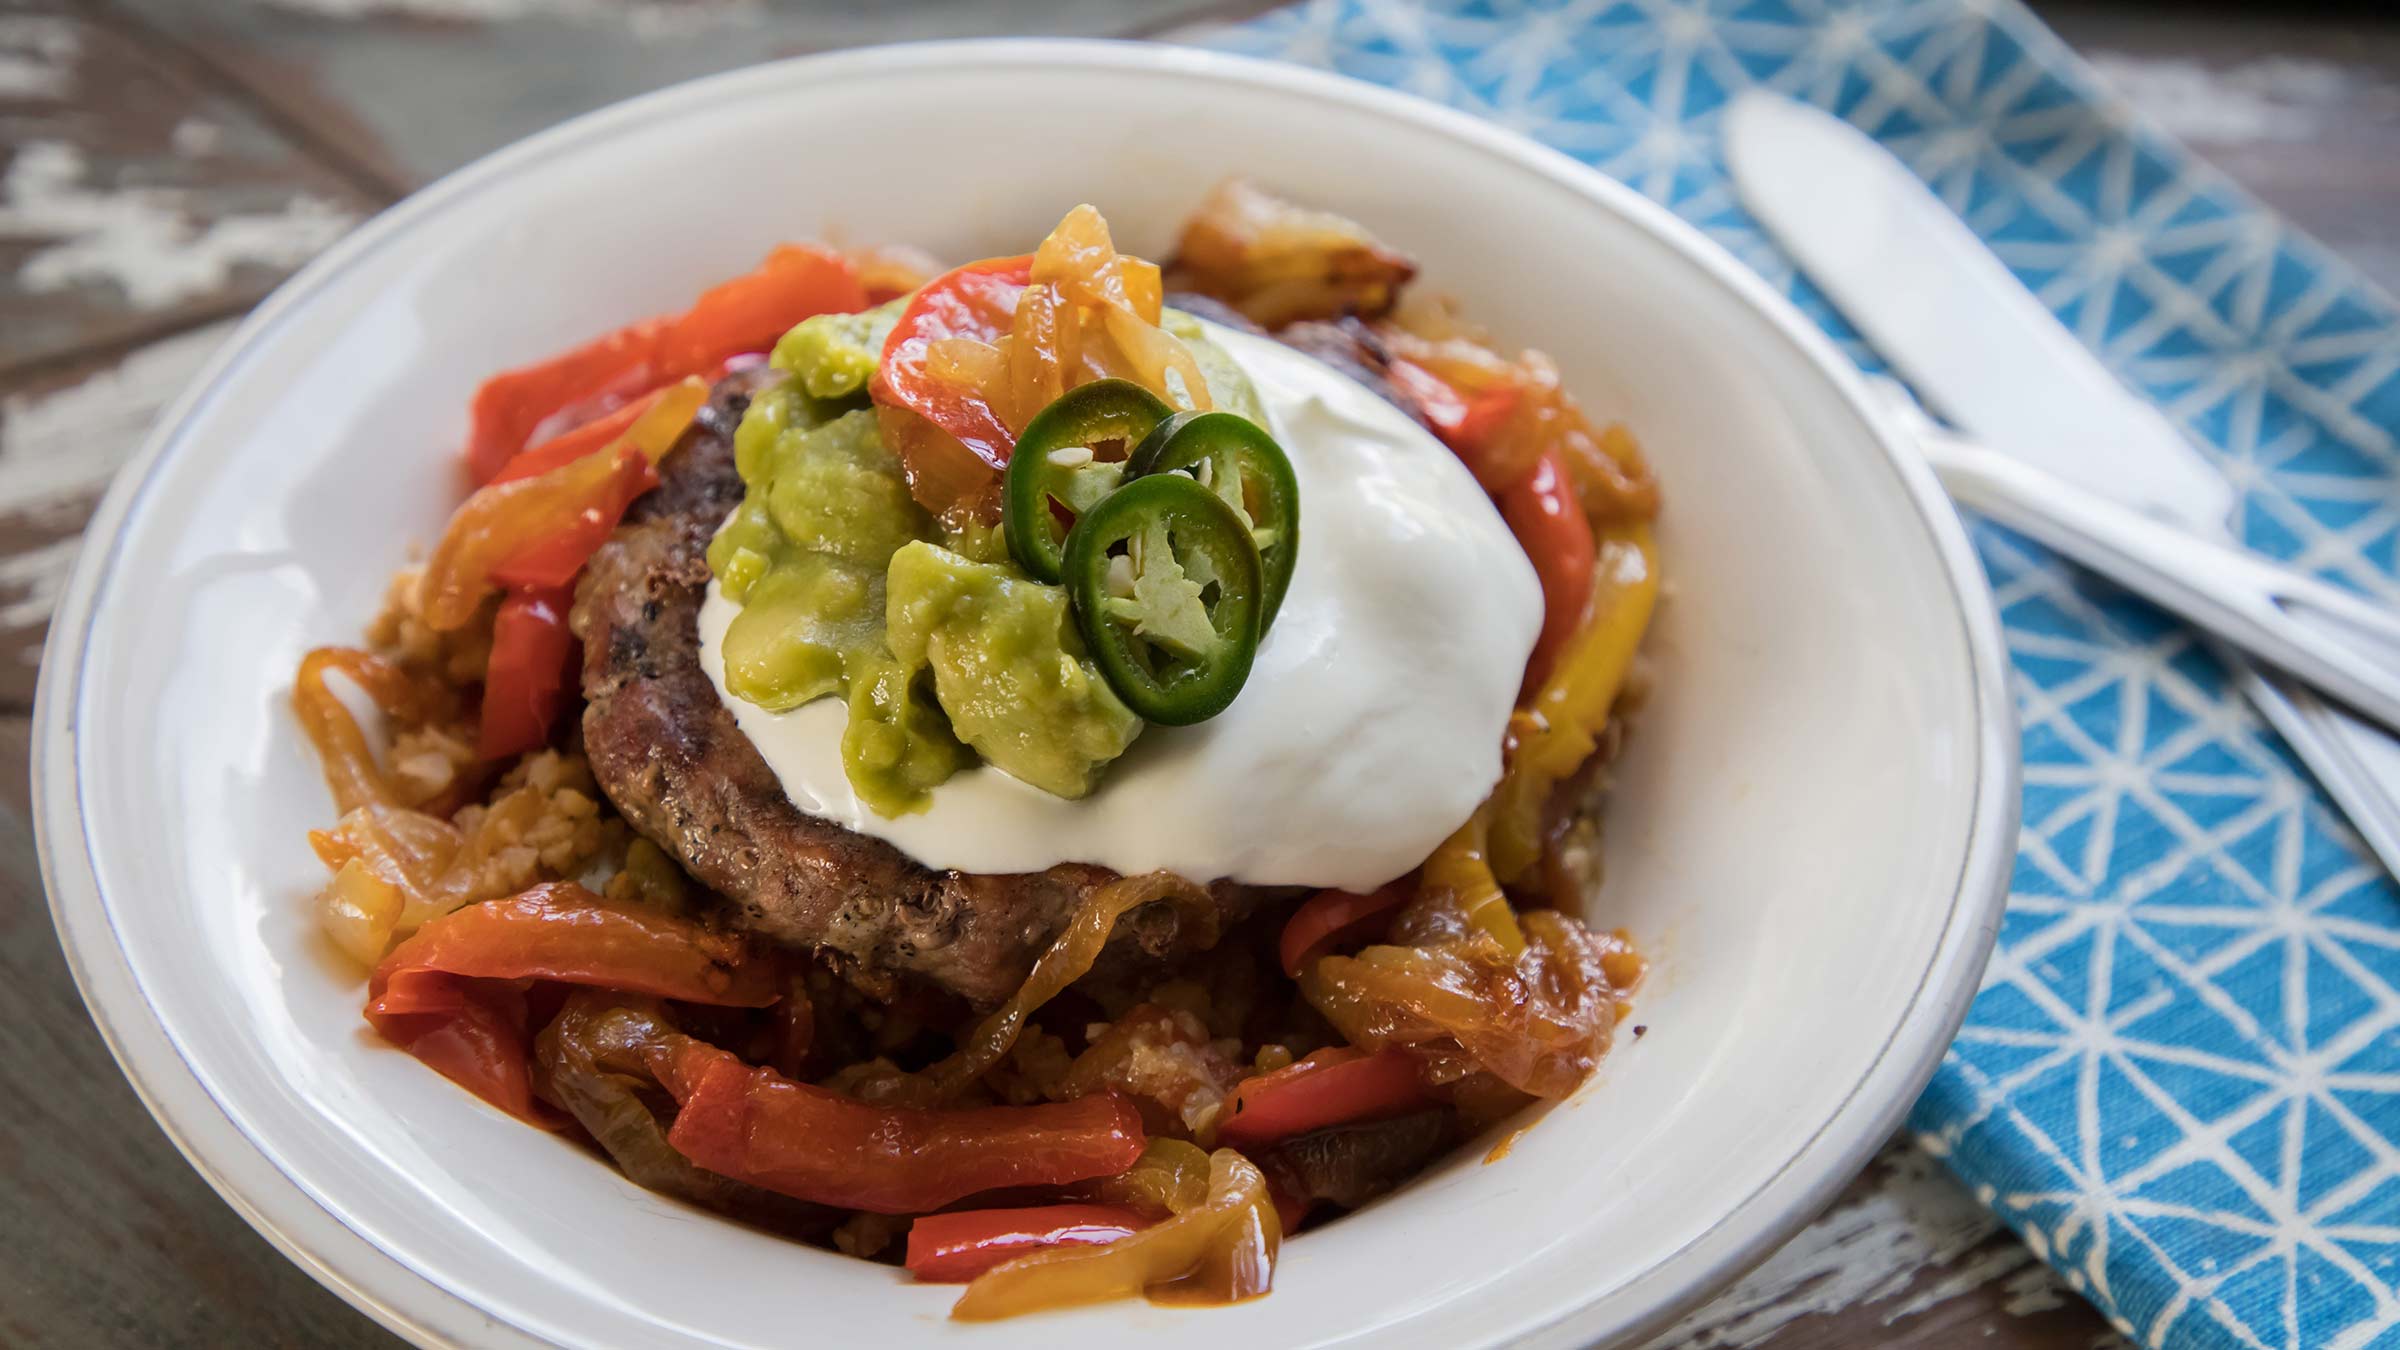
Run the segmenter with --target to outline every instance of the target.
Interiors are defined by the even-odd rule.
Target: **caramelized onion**
[[[647,1065],[651,1052],[676,1034],[658,1001],[594,989],[577,989],[536,1041],[539,1088],[545,1099],[570,1113],[632,1181],[644,1188],[782,1232],[821,1236],[842,1218],[841,1212],[764,1190],[699,1168],[672,1147],[658,1115],[643,1095],[659,1091]]]
[[[1015,1045],[1030,1015],[1091,969],[1121,916],[1141,906],[1162,901],[1176,905],[1181,921],[1213,923],[1217,911],[1203,888],[1174,874],[1162,871],[1117,879],[1091,891],[1064,930],[1039,959],[1015,994],[962,1038],[954,1054],[916,1074],[897,1076],[862,1086],[862,1095],[879,1102],[927,1106],[949,1101],[1001,1061]]]
[[[374,966],[389,945],[405,904],[401,889],[375,875],[356,859],[343,863],[318,896],[319,925],[336,946],[362,966]]]
[[[1262,1295],[1270,1290],[1282,1227],[1259,1169],[1232,1149],[1210,1155],[1207,1199],[1145,1230],[1099,1247],[1050,1248],[1003,1264],[974,1279],[952,1309],[953,1318],[985,1320],[1139,1294],[1172,1303],[1228,1303]]]
[[[998,480],[990,466],[954,437],[915,412],[878,402],[875,408],[881,440],[900,458],[913,498],[953,528],[966,521],[996,522],[999,510]]]
[[[322,862],[339,873],[356,866],[394,890],[403,901],[384,937],[408,931],[465,900],[449,901],[444,880],[461,848],[463,834],[450,823],[424,813],[391,806],[372,804],[347,812],[331,831],[310,831],[310,844]]]
[[[351,648],[318,648],[307,653],[296,672],[292,702],[304,730],[317,751],[338,809],[345,813],[369,804],[392,805],[399,801],[351,711],[327,683],[327,674],[338,671],[359,687],[386,716],[405,726],[421,725],[449,712],[451,700],[444,690],[413,677],[397,665],[373,653]]]
[[[1123,1173],[1083,1184],[1078,1192],[1094,1200],[1127,1205],[1153,1215],[1168,1216],[1185,1213],[1205,1203],[1209,1195],[1210,1157],[1207,1151],[1188,1141],[1175,1138],[1151,1136],[1141,1157]]]
[[[1537,1098],[1562,1098],[1578,1085],[1607,1050],[1624,988],[1612,980],[1609,957],[1625,954],[1622,941],[1595,936],[1573,919],[1549,909],[1519,915],[1526,947],[1513,958],[1490,936],[1473,927],[1446,894],[1429,890],[1395,921],[1394,942],[1369,947],[1352,956],[1327,956],[1316,961],[1300,976],[1303,994],[1352,1044],[1371,1049],[1402,1047],[1420,1056],[1436,1080],[1456,1080],[1480,1069]]]
[[[1060,389],[1112,374],[1133,380],[1176,406],[1203,411],[1214,406],[1203,374],[1183,343],[1160,327],[1164,288],[1156,265],[1117,252],[1104,219],[1089,205],[1078,205],[1059,223],[1033,256],[1032,283],[1019,305],[1018,328],[1036,344],[1043,329],[1051,329],[1054,351],[1016,352],[1018,333],[1011,331],[1012,403],[1026,420],[1057,395],[1051,391],[1053,371]],[[1080,360],[1072,360],[1059,338],[1070,326],[1080,339]],[[1050,307],[1053,317],[1025,316],[1027,305]]]

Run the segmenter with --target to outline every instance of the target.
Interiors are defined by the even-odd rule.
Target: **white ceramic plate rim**
[[[78,744],[86,650],[131,514],[194,415],[287,313],[358,260],[407,236],[413,226],[523,166],[613,135],[641,119],[740,97],[785,81],[953,66],[1096,64],[1131,70],[1161,70],[1347,105],[1465,144],[1538,173],[1647,230],[1745,303],[1836,390],[1904,484],[1955,599],[1978,715],[1974,814],[1942,938],[1901,1020],[1833,1116],[1725,1219],[1609,1296],[1552,1310],[1522,1344],[1566,1345],[1625,1340],[1659,1329],[1740,1274],[1809,1222],[1894,1130],[1962,1022],[1996,935],[2013,857],[2019,810],[2017,736],[1996,612],[1963,528],[1926,466],[1887,431],[1856,371],[1812,323],[1727,252],[1654,202],[1562,155],[1500,128],[1413,97],[1301,67],[1157,44],[993,38],[868,48],[770,63],[692,81],[584,115],[487,156],[397,203],[306,266],[255,310],[163,418],[97,509],[85,538],[107,543],[84,551],[65,590],[44,656],[34,715],[34,821],[51,908],[74,977],[101,1033],[142,1100],[193,1166],[263,1236],[365,1314],[421,1345],[540,1346],[549,1342],[495,1319],[351,1230],[237,1128],[197,1076],[133,975],[94,871],[80,791]]]

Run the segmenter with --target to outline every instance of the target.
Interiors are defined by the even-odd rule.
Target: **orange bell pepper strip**
[[[1031,1252],[1055,1247],[1103,1245],[1148,1227],[1153,1219],[1126,1206],[1080,1203],[1021,1208],[956,1211],[917,1218],[908,1233],[904,1266],[921,1282],[964,1283],[999,1264]]]
[[[1237,1085],[1219,1117],[1219,1142],[1233,1148],[1250,1148],[1319,1129],[1386,1118],[1409,1112],[1441,1099],[1422,1079],[1414,1057],[1398,1048],[1369,1052],[1344,1045],[1319,1051],[1283,1069],[1246,1079]]]
[[[681,1104],[668,1142],[699,1167],[782,1194],[833,1206],[887,1214],[924,1213],[984,1191],[1025,1186],[1063,1185],[1122,1172],[1139,1158],[1146,1141],[1140,1115],[1131,1100],[1112,1091],[1063,1103],[965,1108],[922,1108],[873,1105],[788,1078],[699,1041],[683,1038],[653,1060],[652,1071]]]
[[[1558,449],[1545,450],[1528,478],[1502,492],[1497,499],[1500,512],[1534,566],[1544,594],[1544,622],[1527,664],[1523,688],[1529,693],[1543,686],[1567,642],[1579,631],[1593,588],[1597,553],[1595,536]]]
[[[558,589],[508,594],[497,613],[484,682],[477,749],[479,757],[489,760],[516,755],[547,744],[577,667],[577,643],[567,623],[573,597],[570,589]]]
[[[478,389],[471,406],[467,462],[478,483],[489,481],[521,450],[541,423],[562,410],[604,394],[637,395],[678,380],[707,373],[730,356],[768,349],[788,328],[815,314],[864,309],[868,299],[852,265],[840,256],[798,244],[778,246],[756,270],[708,290],[684,314],[633,324],[548,359],[492,377]]]

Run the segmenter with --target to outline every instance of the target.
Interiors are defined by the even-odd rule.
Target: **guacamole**
[[[864,394],[902,300],[867,312],[809,318],[779,340],[770,362],[791,378],[755,397],[734,439],[745,497],[709,545],[708,561],[724,595],[741,606],[722,640],[726,686],[735,695],[773,712],[827,697],[843,697],[849,715],[841,747],[845,771],[861,800],[886,817],[925,809],[931,789],[980,759],[1044,791],[1071,798],[1088,794],[1144,726],[1093,667],[1062,588],[1033,581],[1014,565],[996,527],[970,524],[946,533],[910,496],[901,465],[882,441]],[[1218,406],[1259,417],[1256,396],[1236,365],[1186,316],[1171,313],[1166,326],[1191,346]],[[1114,466],[1094,465],[1095,491],[1114,483]]]

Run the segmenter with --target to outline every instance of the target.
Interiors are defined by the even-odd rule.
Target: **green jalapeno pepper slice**
[[[1262,632],[1272,625],[1290,581],[1296,559],[1299,533],[1299,491],[1289,459],[1271,436],[1251,420],[1229,411],[1179,412],[1158,422],[1129,456],[1125,475],[1131,479],[1182,470],[1213,490],[1246,518],[1263,560]]]
[[[1079,626],[1100,673],[1130,709],[1150,722],[1186,726],[1216,715],[1231,703],[1249,676],[1262,630],[1264,583],[1260,554],[1248,526],[1225,500],[1189,477],[1168,473],[1130,480],[1085,512],[1068,535],[1063,570]]]
[[[1174,410],[1140,385],[1124,379],[1102,379],[1069,390],[1031,419],[1015,446],[1003,480],[1003,524],[1010,553],[1025,572],[1038,581],[1055,584],[1061,580],[1063,545],[1072,521],[1117,487],[1123,473],[1123,464],[1097,459],[1091,451],[1103,442],[1121,441],[1129,450]]]

